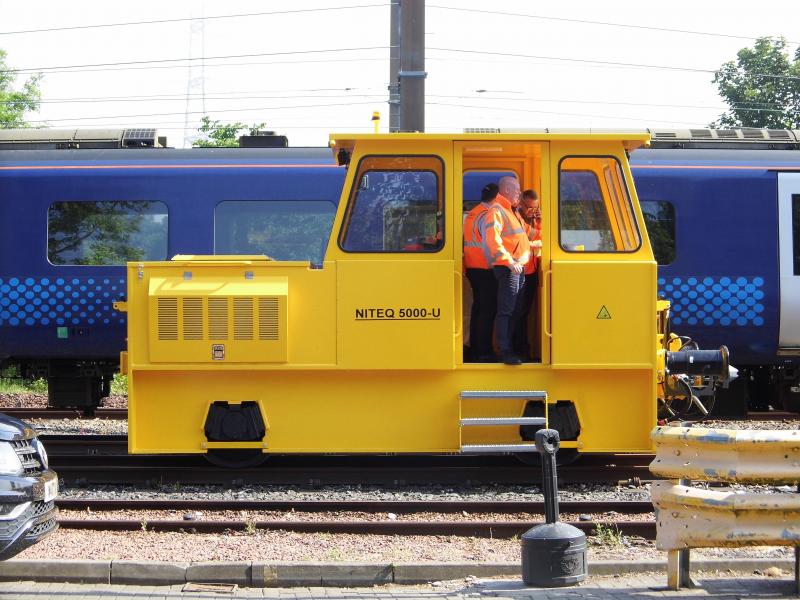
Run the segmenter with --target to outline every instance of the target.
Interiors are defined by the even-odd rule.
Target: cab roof
[[[642,129],[551,128],[542,128],[538,129],[501,129],[469,130],[459,133],[381,133],[377,134],[359,133],[330,134],[329,145],[335,150],[342,148],[351,149],[357,141],[382,142],[390,143],[401,141],[419,142],[427,140],[434,141],[546,141],[553,141],[620,142],[628,152],[649,144],[651,137],[650,131]]]

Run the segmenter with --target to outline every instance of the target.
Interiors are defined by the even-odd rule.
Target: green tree
[[[9,128],[16,128],[29,126],[23,117],[26,112],[38,110],[41,97],[39,86],[42,76],[38,74],[31,77],[24,83],[21,90],[16,90],[12,87],[17,77],[16,73],[10,70],[6,62],[6,52],[0,49],[0,127]]]
[[[194,147],[239,147],[238,139],[241,132],[246,131],[253,135],[259,130],[265,127],[266,123],[255,124],[251,126],[238,122],[230,124],[221,122],[217,120],[213,120],[208,116],[202,116],[202,126],[197,130],[204,136],[203,139],[196,140],[193,144]]]
[[[715,74],[714,81],[720,94],[730,108],[711,127],[727,128],[747,127],[781,129],[800,129],[800,47],[795,51],[794,58],[790,59],[785,38],[757,38],[754,48],[743,48],[737,54],[737,60],[725,63]]]

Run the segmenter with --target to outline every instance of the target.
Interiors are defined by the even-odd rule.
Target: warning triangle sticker
[[[612,318],[608,310],[604,304],[597,315],[596,319],[602,319],[609,320]]]

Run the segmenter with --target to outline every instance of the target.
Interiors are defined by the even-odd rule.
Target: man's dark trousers
[[[495,321],[495,331],[498,347],[501,355],[513,355],[512,344],[513,332],[520,322],[523,306],[523,292],[525,281],[524,273],[514,274],[508,266],[494,266],[493,270],[497,283],[497,315]]]
[[[493,330],[495,317],[497,310],[497,282],[492,269],[473,269],[467,268],[466,274],[472,288],[473,295],[470,319],[470,348],[473,361],[488,360],[494,355],[493,346]]]

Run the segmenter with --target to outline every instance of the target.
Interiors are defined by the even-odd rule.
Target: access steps
[[[470,400],[506,400],[510,399],[525,400],[538,400],[547,403],[547,395],[546,391],[492,390],[481,390],[479,391],[461,391],[460,396],[461,401]],[[542,417],[470,417],[460,419],[460,428],[482,426],[503,426],[507,425],[546,426],[546,418]],[[486,454],[532,452],[537,452],[534,442],[515,444],[461,444],[461,453]]]

